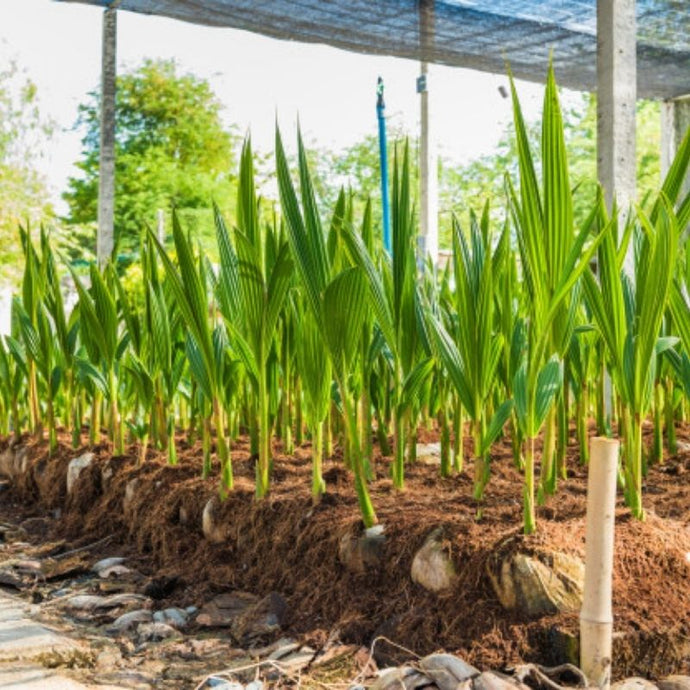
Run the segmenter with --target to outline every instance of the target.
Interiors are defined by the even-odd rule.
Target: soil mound
[[[500,668],[523,662],[558,663],[577,656],[577,613],[563,613],[532,618],[502,608],[487,576],[487,564],[499,542],[526,553],[547,550],[583,557],[586,470],[578,465],[574,449],[569,460],[569,478],[538,512],[539,532],[530,538],[521,537],[521,476],[512,465],[509,441],[495,447],[491,481],[481,505],[472,499],[471,463],[464,474],[441,480],[437,467],[420,463],[408,466],[406,490],[396,492],[389,478],[388,459],[377,457],[371,495],[385,534],[380,567],[353,574],[339,561],[339,546],[344,535],[361,533],[357,504],[350,475],[339,461],[324,464],[328,492],[316,507],[310,497],[310,449],[307,443],[292,456],[275,454],[271,496],[257,503],[253,491],[254,465],[244,438],[232,449],[236,489],[216,506],[214,519],[224,526],[225,541],[213,545],[202,536],[202,515],[209,500],[218,495],[217,479],[201,479],[201,449],[178,440],[179,465],[170,466],[153,450],[145,464],[137,467],[138,447],[132,446],[125,457],[112,457],[106,444],[90,449],[95,459],[79,476],[72,492],[67,495],[66,478],[68,462],[88,449],[73,450],[64,445],[49,459],[45,445],[29,443],[29,472],[14,486],[15,495],[61,513],[52,536],[83,543],[111,536],[116,542],[135,544],[141,569],[159,580],[174,583],[175,604],[199,606],[218,593],[239,589],[261,595],[279,591],[289,603],[288,629],[320,642],[337,630],[344,641],[369,645],[375,636],[384,636],[421,655],[442,649],[455,652],[477,667]],[[619,498],[616,529],[614,611],[617,640],[614,662],[615,675],[659,675],[690,670],[690,456],[682,454],[650,470],[646,485],[647,522],[633,521]],[[457,573],[451,588],[440,594],[428,592],[412,581],[409,573],[416,552],[436,528],[440,528]],[[396,653],[381,642],[378,653],[396,662]]]

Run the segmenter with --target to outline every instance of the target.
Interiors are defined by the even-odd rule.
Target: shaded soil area
[[[523,551],[545,548],[583,557],[586,469],[579,465],[577,447],[569,448],[568,478],[538,511],[539,532],[533,537],[522,537],[521,474],[513,467],[509,439],[493,447],[492,477],[481,505],[472,499],[473,464],[468,460],[463,474],[441,480],[438,466],[416,463],[407,467],[406,490],[396,492],[389,477],[389,458],[375,457],[375,480],[370,484],[372,499],[386,536],[382,566],[364,574],[350,573],[338,560],[340,538],[361,529],[351,474],[337,457],[324,464],[327,492],[319,505],[312,505],[309,443],[287,457],[276,448],[270,497],[258,503],[253,492],[254,465],[245,438],[234,444],[233,455],[236,488],[218,507],[218,519],[228,530],[223,544],[211,544],[202,536],[202,512],[209,499],[218,495],[218,479],[201,480],[201,448],[178,439],[179,465],[169,467],[158,453],[150,451],[146,464],[136,467],[138,449],[132,445],[125,457],[113,457],[106,444],[91,449],[96,459],[79,477],[72,493],[67,494],[66,477],[69,461],[88,449],[72,450],[66,440],[50,459],[45,445],[25,440],[29,453],[29,470],[15,487],[0,493],[0,513],[51,514],[52,521],[36,521],[32,539],[68,539],[75,547],[109,537],[109,554],[116,544],[129,551],[141,571],[161,579],[160,598],[175,605],[201,605],[215,594],[236,589],[257,593],[280,592],[289,604],[288,631],[320,644],[336,633],[343,641],[366,645],[381,635],[421,655],[445,648],[479,667],[496,669],[523,662],[558,663],[572,656],[578,627],[577,614],[562,614],[529,619],[502,609],[486,574],[486,565],[497,544],[511,537]],[[646,522],[634,521],[618,496],[614,585],[615,648],[613,669],[617,677],[634,674],[656,676],[690,669],[690,427],[677,430],[683,451],[650,469],[645,486]],[[452,589],[441,595],[429,593],[410,579],[411,560],[432,530],[441,526],[459,575]],[[400,660],[390,646],[390,662]],[[434,432],[425,432],[425,440],[435,440]],[[127,486],[132,496],[124,502]]]

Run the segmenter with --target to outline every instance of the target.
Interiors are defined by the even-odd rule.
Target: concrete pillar
[[[117,20],[116,9],[112,6],[104,11],[102,29],[102,56],[100,146],[99,181],[97,247],[97,258],[99,266],[103,267],[112,257],[114,242],[115,163],[115,124]]]
[[[636,157],[635,136],[636,90],[636,31],[635,0],[598,0],[597,5],[597,166],[598,178],[605,192],[607,206],[611,208],[614,198],[625,216],[635,198],[636,188]],[[624,268],[626,274],[632,277],[634,272],[633,249],[631,245],[625,259]]]
[[[419,239],[420,257],[424,261],[428,254],[436,265],[438,258],[438,155],[432,118],[430,92],[430,64],[422,60],[421,67],[421,76],[418,82],[418,90],[420,94],[421,120],[420,145],[420,235]],[[420,24],[420,42],[423,49],[430,49],[434,42],[434,0],[420,0],[419,8]]]
[[[685,134],[690,126],[690,95],[680,98],[662,102],[661,107],[661,172],[662,180],[666,175]],[[690,170],[686,177],[679,196],[679,200],[683,199],[690,191]]]

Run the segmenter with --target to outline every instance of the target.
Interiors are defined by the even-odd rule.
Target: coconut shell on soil
[[[270,496],[258,503],[254,498],[254,464],[244,437],[232,447],[236,489],[220,504],[215,518],[225,522],[228,537],[222,544],[209,544],[202,536],[202,513],[209,499],[218,493],[218,466],[211,479],[201,479],[202,454],[200,445],[191,446],[180,436],[177,466],[166,466],[163,456],[150,449],[146,463],[137,466],[138,448],[132,445],[124,457],[112,458],[106,443],[93,448],[94,462],[80,474],[72,493],[67,498],[65,482],[68,461],[85,451],[63,445],[48,459],[46,445],[27,441],[30,471],[0,499],[0,513],[19,504],[62,509],[62,518],[53,524],[51,538],[70,539],[76,546],[111,536],[107,549],[133,546],[138,570],[151,578],[171,578],[183,584],[170,594],[170,605],[202,605],[218,593],[240,590],[262,596],[277,591],[288,601],[286,626],[289,633],[305,635],[316,645],[337,629],[343,641],[368,645],[378,633],[421,655],[440,650],[456,653],[476,667],[498,669],[524,662],[559,663],[577,654],[576,639],[579,625],[576,612],[531,618],[502,608],[487,577],[487,563],[500,542],[527,554],[550,550],[583,558],[586,469],[580,466],[575,445],[568,450],[568,480],[560,482],[559,492],[538,509],[538,534],[522,537],[521,475],[513,468],[509,438],[493,447],[492,477],[481,505],[472,498],[472,462],[467,460],[465,473],[441,480],[437,467],[425,464],[408,465],[405,491],[396,491],[389,477],[390,458],[375,457],[371,497],[386,534],[380,567],[350,573],[339,560],[339,547],[344,535],[360,533],[361,527],[351,474],[337,457],[324,463],[327,492],[318,506],[311,503],[310,444],[297,449],[293,456],[275,453]],[[614,580],[615,676],[646,675],[657,676],[690,671],[690,471],[690,456],[685,452],[650,470],[645,489],[646,522],[634,521],[618,497]],[[409,574],[415,554],[435,528],[442,529],[456,572],[452,587],[442,593],[432,594],[413,582]],[[123,513],[125,486],[137,478],[127,512]],[[679,439],[687,439],[689,429],[679,429]],[[435,432],[424,432],[425,440],[435,440]]]

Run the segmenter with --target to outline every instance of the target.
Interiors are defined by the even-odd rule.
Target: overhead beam
[[[420,95],[420,235],[419,240],[420,260],[426,260],[426,256],[430,256],[435,266],[438,259],[438,157],[432,114],[429,66],[424,60],[421,64],[421,76],[417,83]],[[424,53],[428,53],[434,41],[435,25],[433,0],[419,0],[420,42]]]
[[[615,200],[624,217],[636,197],[636,173],[635,120],[637,92],[636,31],[635,0],[598,0],[597,5],[597,165],[598,179],[604,190],[607,206],[610,210]],[[624,261],[624,270],[631,278],[634,274],[634,257],[631,245]]]
[[[596,89],[596,38],[590,27],[588,2],[577,2],[581,24],[573,25],[563,19],[563,3],[556,0],[522,4],[534,6],[529,18],[510,15],[510,9],[516,3],[460,2],[453,0],[437,0],[435,13],[436,39],[431,52],[422,55],[415,30],[418,20],[418,1],[382,0],[302,0],[298,3],[276,0],[269,2],[249,2],[245,0],[215,0],[207,2],[184,0],[123,0],[119,9],[168,17],[198,24],[231,27],[281,39],[328,45],[365,54],[388,55],[502,74],[508,62],[515,77],[543,83],[549,61],[549,49],[553,48],[553,59],[560,86],[577,90],[592,91]],[[690,53],[686,41],[688,14],[687,3],[676,2],[646,3],[647,17],[653,26],[663,26],[661,37],[654,29],[642,32],[638,54],[639,96],[646,98],[673,98],[687,93]],[[106,0],[69,0],[103,7]]]
[[[101,268],[112,258],[114,243],[115,168],[115,115],[117,40],[117,16],[115,7],[111,6],[104,11],[102,25],[102,60],[101,91],[100,135],[99,187],[98,204],[97,253],[98,264]]]

